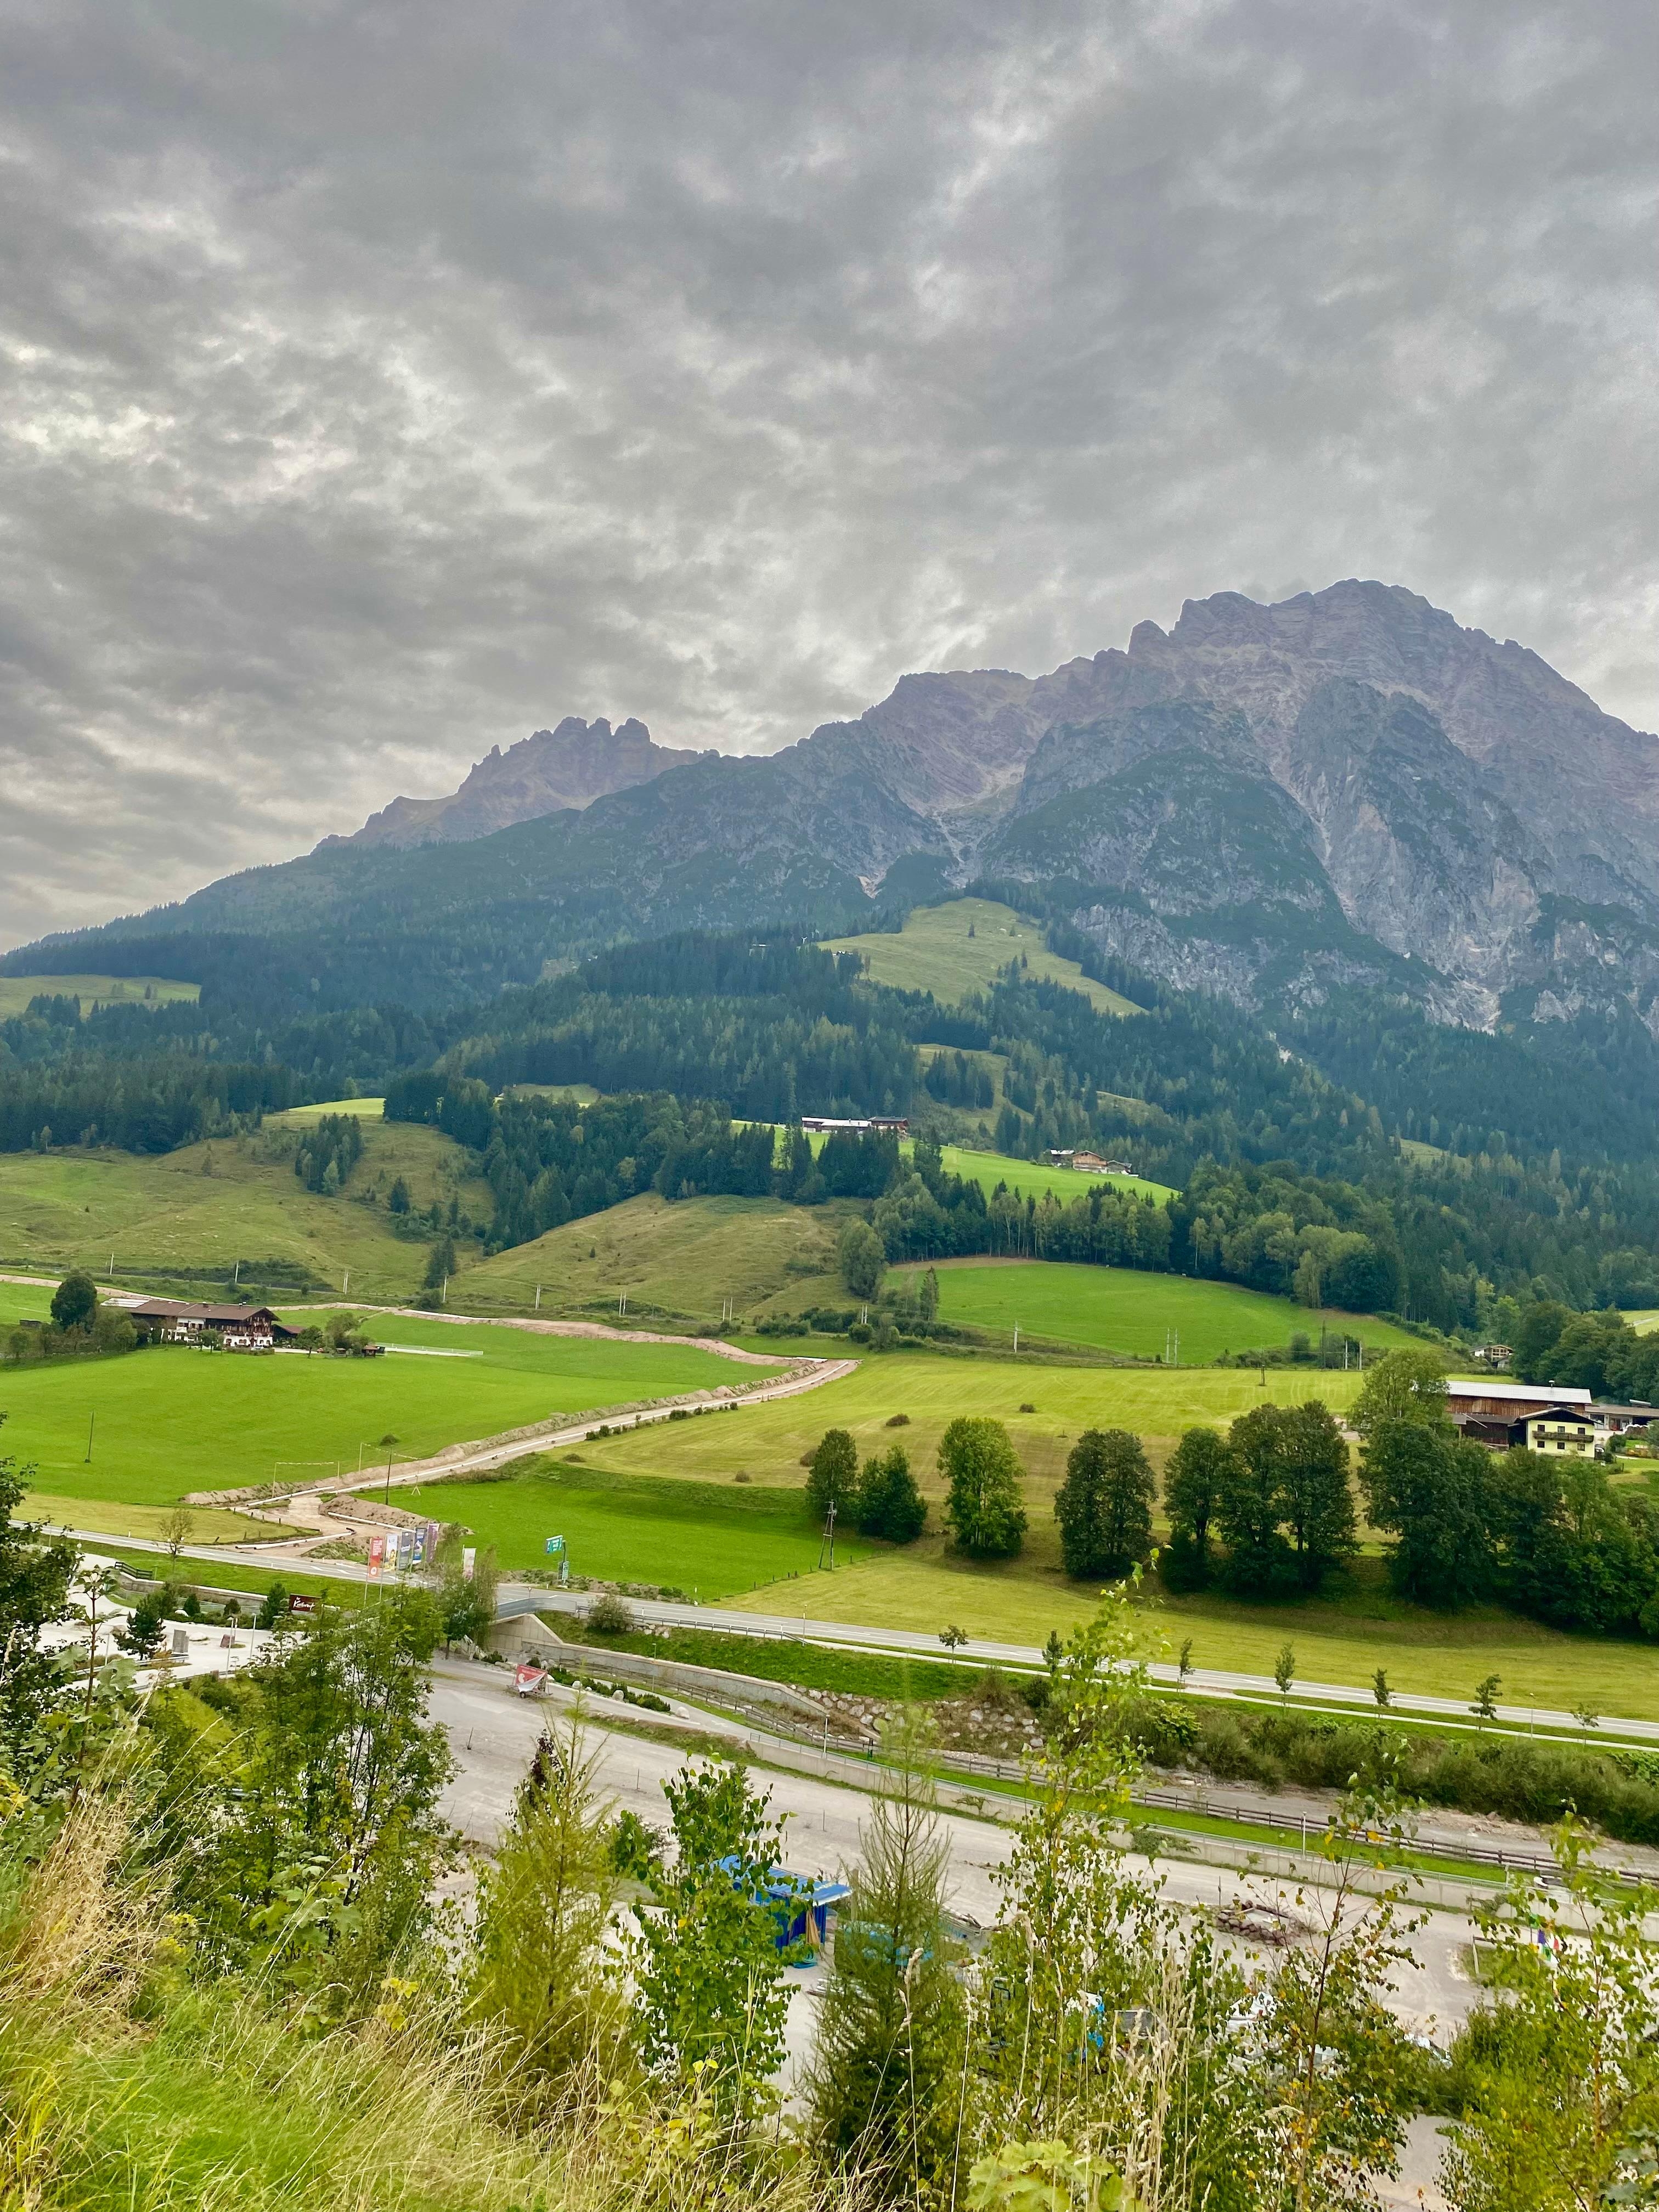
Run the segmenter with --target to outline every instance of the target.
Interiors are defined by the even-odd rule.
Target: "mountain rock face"
[[[832,928],[979,880],[1032,889],[1131,965],[1179,986],[1222,992],[1248,1006],[1310,1002],[1347,983],[1407,994],[1440,1019],[1475,1024],[1637,1017],[1659,1040],[1659,742],[1613,720],[1531,653],[1467,629],[1407,590],[1351,580],[1266,607],[1230,592],[1188,605],[1170,632],[1142,622],[1128,642],[1034,679],[1001,669],[906,676],[881,703],[766,757],[676,755],[653,744],[641,725],[568,722],[483,762],[448,800],[396,802],[353,840],[331,840],[305,860],[225,879],[173,908],[111,926],[126,938],[190,930],[343,933],[365,945],[418,927],[434,945],[477,947],[467,987],[520,976],[595,945],[683,928]],[[82,965],[96,969],[96,933],[87,933]]]
[[[604,717],[589,723],[568,716],[552,731],[541,730],[502,752],[498,745],[477,763],[455,793],[429,800],[398,797],[349,838],[329,837],[322,844],[405,849],[426,844],[473,840],[522,822],[568,809],[582,810],[602,796],[648,781],[665,770],[698,758],[696,752],[657,746],[643,724],[631,717],[614,731]]]

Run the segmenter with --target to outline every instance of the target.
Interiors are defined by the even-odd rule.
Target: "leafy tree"
[[[896,1443],[884,1455],[870,1458],[865,1462],[857,1492],[856,1522],[861,1533],[896,1544],[908,1544],[921,1534],[928,1509],[918,1489],[905,1449]]]
[[[950,2088],[959,2070],[964,2006],[945,1912],[951,1846],[936,1818],[935,1791],[924,1764],[932,1742],[927,1725],[912,1707],[889,1723],[882,1739],[890,1784],[872,1803],[850,1898],[838,1913],[830,1976],[823,1993],[808,2079],[813,2130],[833,2162],[857,2166],[884,2196],[915,2199],[939,2181],[949,2166],[955,2131]]]
[[[1296,1656],[1293,1645],[1287,1642],[1281,1646],[1275,1662],[1273,1679],[1283,1700],[1286,1700],[1295,1680]]]
[[[577,1719],[561,1729],[544,1733],[518,1796],[512,1820],[481,1882],[467,1990],[469,2009],[502,2051],[503,2063],[528,2118],[564,2094],[584,2066],[612,2051],[624,2024],[621,1991],[606,1953],[606,1933],[619,1887],[610,1808],[598,1795],[596,1778],[600,1753],[588,1751]]]
[[[1228,1443],[1211,1427],[1188,1429],[1170,1456],[1164,1473],[1164,1504],[1171,1527],[1172,1540],[1188,1553],[1193,1565],[1189,1579],[1200,1585],[1209,1573],[1209,1531],[1230,1473]]]
[[[89,1330],[99,1305],[97,1288],[91,1276],[82,1270],[74,1270],[64,1279],[52,1296],[50,1310],[53,1325],[64,1331]]]
[[[918,1305],[920,1316],[923,1322],[931,1325],[937,1318],[939,1303],[939,1288],[936,1270],[930,1266],[922,1277],[918,1293]]]
[[[1281,1507],[1296,1555],[1297,1582],[1304,1590],[1316,1590],[1328,1571],[1358,1550],[1347,1445],[1327,1407],[1316,1401],[1279,1410]]]
[[[957,1547],[972,1558],[1014,1557],[1020,1550],[1028,1520],[1021,1498],[1023,1470],[1004,1425],[987,1417],[959,1416],[946,1427],[939,1447],[938,1462],[949,1489],[945,1516]]]
[[[1638,2148],[1659,2127],[1659,1997],[1644,1918],[1659,1906],[1654,1889],[1612,1890],[1599,1881],[1586,1835],[1570,1816],[1551,1834],[1559,1878],[1552,1883],[1512,1875],[1502,1901],[1475,1907],[1484,1977],[1492,1994],[1472,2015],[1452,2052],[1457,2113],[1442,2173],[1448,2197],[1462,2212],[1578,2212],[1578,2207],[1654,2202],[1652,2190],[1632,2184]]]
[[[1483,1447],[1413,1419],[1392,1419],[1374,1426],[1362,1458],[1360,1476],[1371,1524],[1394,1536],[1388,1556],[1390,1583],[1398,1595],[1422,1604],[1448,1610],[1479,1600],[1490,1591],[1493,1568],[1492,1532],[1496,1505],[1492,1455]]]
[[[854,1516],[858,1504],[859,1474],[856,1447],[849,1431],[836,1427],[824,1433],[813,1454],[805,1487],[808,1506],[815,1519],[823,1521],[833,1504],[839,1519]]]
[[[1369,1371],[1350,1416],[1351,1425],[1363,1438],[1369,1438],[1375,1429],[1385,1422],[1409,1421],[1433,1428],[1446,1423],[1446,1364],[1437,1352],[1426,1349],[1402,1348],[1385,1353]]]
[[[52,1749],[46,1723],[63,1692],[64,1669],[41,1643],[41,1630],[70,1616],[70,1588],[78,1554],[71,1542],[48,1539],[41,1524],[19,1521],[14,1517],[33,1484],[34,1468],[0,1457],[0,1759],[13,1775],[25,1782],[46,1765]]]
[[[837,1264],[852,1295],[862,1298],[872,1298],[877,1294],[886,1258],[880,1239],[869,1224],[857,1218],[845,1223],[837,1243]]]
[[[1284,1589],[1292,1577],[1291,1554],[1279,1528],[1284,1516],[1285,1433],[1279,1407],[1264,1403],[1232,1423],[1217,1503],[1216,1526],[1229,1550],[1224,1575],[1229,1587],[1241,1595],[1267,1596]]]
[[[769,1801],[752,1793],[744,1771],[734,1764],[685,1768],[663,1784],[678,1850],[672,1868],[657,1863],[646,1876],[653,1903],[642,1908],[634,1960],[638,2044],[647,2064],[687,2082],[700,2065],[713,2069],[714,2094],[722,2109],[741,2121],[770,2100],[769,2080],[782,2058],[788,1992],[782,1984],[777,1909],[770,1890],[781,1846],[781,1824],[768,1819]]]
[[[189,1541],[194,1528],[194,1516],[187,1507],[180,1505],[171,1509],[162,1520],[161,1533],[171,1560],[175,1567],[184,1547]]]
[[[1536,1383],[1547,1380],[1543,1368],[1573,1316],[1566,1306],[1554,1301],[1540,1300],[1524,1308],[1511,1349],[1511,1367],[1518,1380]]]
[[[454,1641],[467,1641],[482,1647],[495,1624],[497,1579],[496,1556],[493,1547],[476,1550],[471,1577],[465,1574],[463,1547],[458,1542],[450,1547],[437,1597],[438,1616],[447,1653]]]
[[[429,1660],[439,1630],[434,1608],[424,1594],[392,1590],[379,1602],[345,1612],[320,1609],[306,1636],[283,1641],[240,1679],[252,1698],[235,1772],[221,1779],[235,1801],[194,1826],[176,1871],[182,1902],[221,1960],[245,1965],[268,1983],[349,2013],[374,2002],[389,1966],[429,1920],[434,1884],[447,1862],[452,1841],[437,1807],[453,1765],[443,1729],[426,1717]]]
[[[1151,1508],[1156,1495],[1156,1483],[1139,1438],[1127,1431],[1085,1431],[1070,1451],[1065,1480],[1056,1494],[1054,1510],[1060,1527],[1062,1559],[1067,1573],[1074,1577],[1116,1578],[1145,1559],[1152,1542]]]

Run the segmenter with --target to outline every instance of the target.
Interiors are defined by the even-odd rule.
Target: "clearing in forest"
[[[979,898],[962,898],[938,906],[912,909],[899,933],[875,933],[825,941],[825,951],[857,952],[865,961],[871,981],[896,988],[932,994],[940,1004],[955,1004],[971,994],[988,988],[1010,962],[1024,958],[1029,978],[1056,981],[1084,994],[1100,1012],[1128,1016],[1143,1011],[1124,997],[1085,975],[1079,965],[1048,951],[1041,927],[1000,903]]]

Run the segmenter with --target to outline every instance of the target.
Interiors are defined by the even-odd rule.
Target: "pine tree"
[[[882,1746],[890,1777],[865,1827],[865,1858],[852,1877],[852,1896],[838,1914],[830,1977],[823,1991],[807,2083],[814,2130],[831,2160],[861,2171],[884,2196],[922,2202],[947,2169],[954,2133],[950,2088],[959,2066],[964,2008],[944,1908],[951,1848],[936,1820],[933,1788],[923,1765],[930,1743],[927,1723],[910,1708],[889,1725]]]

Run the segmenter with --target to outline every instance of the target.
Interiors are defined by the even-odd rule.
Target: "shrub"
[[[625,1635],[634,1632],[636,1624],[632,1610],[623,1598],[612,1592],[601,1595],[589,1609],[586,1617],[586,1626],[592,1632],[602,1635]]]

